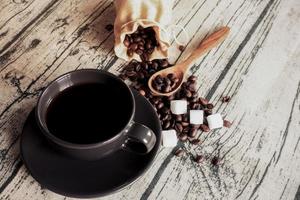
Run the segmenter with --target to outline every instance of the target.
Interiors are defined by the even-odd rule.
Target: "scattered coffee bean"
[[[159,45],[155,37],[155,31],[151,28],[144,28],[140,26],[134,33],[125,36],[125,38],[123,42],[127,49],[128,56],[139,55],[142,62],[133,61],[124,68],[119,77],[124,80],[128,79],[133,82],[132,87],[140,92],[140,94],[146,97],[153,106],[161,122],[162,128],[172,132],[172,135],[163,133],[167,131],[163,131],[162,136],[171,135],[173,143],[170,139],[164,140],[163,145],[168,147],[173,147],[177,145],[178,138],[184,142],[188,140],[192,144],[197,145],[201,144],[199,139],[194,139],[197,134],[198,129],[207,132],[211,129],[207,125],[210,121],[208,116],[212,114],[213,104],[209,103],[205,98],[198,97],[196,85],[197,77],[195,76],[190,76],[182,85],[174,95],[167,97],[156,97],[151,94],[149,89],[147,83],[151,75],[158,71],[170,66],[166,59],[148,61],[155,48]],[[179,81],[179,79],[173,74],[167,74],[167,75],[159,78],[151,83],[156,90],[166,93],[172,91]],[[189,115],[184,114],[191,110],[204,110],[203,124],[195,126],[189,123]],[[171,112],[171,101],[175,100],[185,100],[186,104],[186,111],[178,115],[174,112]],[[196,163],[201,163],[205,160],[203,155],[198,155],[194,157]],[[173,153],[177,156],[182,156],[184,153],[183,149],[179,148]],[[210,161],[214,165],[218,165],[220,161],[219,157],[215,157]],[[222,123],[225,126],[229,126],[232,124],[222,119]],[[184,47],[179,48],[183,51]]]
[[[160,65],[164,68],[168,67],[169,64],[167,60],[166,59],[162,59],[164,60],[161,60]]]
[[[199,99],[199,103],[204,106],[207,106],[208,102],[208,100],[204,98],[200,97]]]
[[[189,126],[189,122],[187,122],[183,121],[182,123],[181,121],[182,126],[186,127]]]
[[[192,97],[192,93],[187,89],[184,89],[183,92],[184,97],[188,98]]]
[[[201,105],[197,103],[195,103],[194,104],[193,99],[191,99],[192,104],[190,104],[190,109],[195,110],[201,110]]]
[[[183,141],[187,141],[188,137],[187,134],[183,133],[179,134],[178,138],[179,140],[185,142]]]
[[[208,126],[204,124],[202,124],[201,123],[200,128],[203,132],[209,132],[210,130]]]
[[[232,123],[230,121],[226,120],[223,121],[223,126],[229,128],[231,127]]]
[[[176,122],[174,121],[176,120],[172,119],[170,121],[170,126],[171,128],[175,127]]]
[[[198,99],[198,95],[196,91],[193,91],[192,93],[192,97],[197,99],[197,101],[198,101],[197,97]]]
[[[135,52],[131,49],[130,48],[127,52],[127,55],[130,57],[132,57],[134,53]]]
[[[202,155],[198,155],[194,158],[195,162],[199,163],[202,163],[204,160],[204,156]]]
[[[191,129],[187,126],[188,127],[184,127],[182,132],[185,134],[188,134],[190,130]]]
[[[141,49],[137,49],[138,46],[133,46],[136,47],[135,52],[137,54],[141,56],[143,55],[143,51]],[[134,49],[133,48],[133,50],[134,50]]]
[[[142,86],[141,84],[137,83],[132,86],[137,90],[140,90]]]
[[[129,78],[130,77],[136,76],[136,72],[132,71],[127,71],[126,74]]]
[[[208,116],[212,114],[212,110],[210,109],[205,109],[204,112],[205,115]]]
[[[212,115],[213,114],[212,110],[214,106],[206,99],[198,96],[196,89],[196,76],[192,76],[187,79],[178,90],[176,93],[168,97],[157,96],[153,96],[150,91],[147,84],[151,74],[170,66],[166,59],[149,61],[144,59],[143,62],[132,61],[124,68],[119,77],[124,80],[128,79],[133,81],[132,86],[139,91],[141,95],[145,96],[153,106],[161,122],[161,125],[164,130],[170,130],[175,129],[178,139],[182,142],[188,142],[194,145],[198,145],[202,142],[195,138],[199,129],[205,132],[209,132],[211,130],[208,126],[207,116]],[[128,49],[134,52],[140,50],[144,52],[146,51],[150,44],[144,40],[148,37],[142,36],[142,39],[135,39],[138,35],[133,35],[124,40]],[[179,81],[175,75],[176,74],[168,74],[165,76],[156,77],[154,82],[159,90],[169,90]],[[203,110],[204,114],[203,119],[203,124],[197,125],[190,124],[190,110]],[[175,100],[184,100],[186,109],[178,115],[171,112],[171,101]],[[200,154],[198,158],[194,161],[201,163],[205,158]],[[224,119],[222,122],[226,128],[230,124]],[[133,43],[138,45],[132,45]],[[181,153],[178,154],[180,157]]]
[[[162,113],[168,114],[170,111],[170,109],[166,107],[164,107],[161,109]]]
[[[159,103],[159,98],[157,97],[153,97],[151,100],[152,103],[156,105],[157,104]]]
[[[184,51],[185,50],[185,46],[181,45],[177,48],[181,51]]]
[[[126,45],[124,46],[128,48],[130,44],[130,41],[128,36],[126,36],[123,42],[123,44]],[[128,52],[127,51],[127,53],[128,53]]]
[[[194,127],[190,129],[188,135],[189,137],[194,138],[196,136],[197,132],[197,128],[194,128]]]
[[[175,130],[179,133],[181,133],[183,130],[183,126],[179,123],[177,122],[175,125]]]
[[[229,96],[226,96],[222,97],[222,102],[225,103],[230,101],[231,99],[231,97]]]
[[[182,115],[175,115],[175,119],[177,122],[181,122],[182,120]]]
[[[171,120],[172,119],[172,115],[170,114],[169,113],[167,120]]]
[[[195,83],[197,81],[197,77],[193,75],[189,77],[188,80],[188,81],[192,81],[190,82]]]
[[[163,124],[163,129],[166,130],[170,128],[170,121],[165,121]]]
[[[214,156],[211,161],[211,164],[215,166],[216,166],[220,164],[220,160],[219,157]]]
[[[160,115],[162,116],[161,119],[162,121],[166,121],[168,118],[168,114],[165,113],[165,114]]]
[[[189,120],[187,115],[185,115],[187,114],[183,115],[182,121],[187,122],[189,121],[187,120]]]
[[[142,96],[146,96],[144,95],[146,94],[144,90],[139,90],[139,92]]]
[[[198,139],[193,139],[191,142],[191,144],[196,145],[198,145],[202,142]]]
[[[209,109],[213,109],[214,105],[210,103],[208,104],[207,105],[208,110]]]
[[[159,102],[156,107],[158,108],[156,109],[159,109],[163,108],[164,104],[163,102]]]
[[[176,150],[174,154],[178,157],[180,157],[184,155],[184,150],[180,148]]]
[[[122,80],[126,80],[127,76],[124,74],[120,74],[119,76]]]
[[[106,30],[110,32],[111,31],[113,30],[114,26],[111,24],[107,24],[105,27]]]
[[[149,60],[149,55],[145,53],[140,56],[142,61],[146,61]],[[152,74],[155,72],[151,73]],[[149,70],[149,72],[150,72],[150,71]]]

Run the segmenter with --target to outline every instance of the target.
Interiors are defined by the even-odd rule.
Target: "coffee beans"
[[[189,132],[190,128],[187,126],[185,127],[184,127],[182,132],[187,135]]]
[[[210,130],[208,126],[204,124],[202,124],[201,123],[200,128],[203,132],[209,132]]]
[[[194,158],[195,162],[196,162],[200,164],[201,163],[204,161],[204,156],[202,155],[198,155]]]
[[[167,93],[173,91],[174,87],[175,89],[177,85],[178,82],[179,84],[179,80],[174,73],[170,73],[166,75],[168,76],[163,77],[160,75],[156,76],[153,81],[152,83],[152,87],[157,91],[163,93]]]
[[[178,137],[180,141],[184,141],[182,142],[187,141],[188,137],[187,134],[183,133],[180,133]]]
[[[178,123],[175,123],[175,130],[179,133],[181,133],[183,131],[183,127],[181,123],[180,122],[176,122]]]
[[[182,45],[181,44],[178,48],[179,50],[183,52],[185,49],[186,48]]]
[[[230,121],[226,120],[223,121],[223,126],[229,128],[231,127],[232,123]]]
[[[144,90],[140,89],[142,90],[139,90],[139,92],[142,96],[146,96],[144,95],[146,94]]]
[[[198,139],[195,139],[191,141],[191,144],[196,145],[198,145],[202,142]]]
[[[195,127],[191,128],[190,127],[189,134],[188,132],[189,137],[194,138],[196,136],[197,132],[197,128],[193,128]]]
[[[179,148],[180,149],[177,149],[174,153],[175,155],[179,157],[183,155],[184,154],[184,150]]]
[[[155,32],[152,27],[144,28],[140,26],[139,26],[137,30],[134,33],[126,35],[124,40],[123,43],[127,49],[127,56],[132,57],[135,53],[140,56],[141,60],[143,61],[147,61],[149,60],[149,56],[153,53],[154,49],[159,45],[156,39]],[[166,66],[162,65],[165,67],[169,65],[166,62]]]
[[[134,82],[137,81],[145,88],[147,88],[147,90],[144,91],[148,93],[147,82],[150,76],[157,71],[163,69],[162,65],[159,63],[163,62],[161,60],[157,60],[142,62],[140,63],[134,60],[127,65],[127,66],[123,68],[123,70],[120,75],[120,76],[123,80],[128,78],[129,79]],[[169,64],[167,60],[164,61],[167,63],[168,67],[169,65]]]
[[[167,60],[166,59],[162,59],[164,60],[161,60],[160,64],[162,67],[163,68],[169,67],[168,66],[169,64]]]
[[[209,101],[204,98],[200,97],[199,99],[199,103],[204,106],[207,106],[208,102]]]
[[[209,109],[213,109],[214,105],[210,103],[208,104],[207,105],[208,110]]]
[[[223,97],[222,98],[222,102],[225,103],[230,101],[231,97],[229,96],[225,96]]]
[[[190,124],[186,121],[183,121],[181,122],[182,126],[186,127]]]
[[[193,75],[188,78],[188,82],[193,83],[195,83],[197,81],[197,77]]]
[[[113,30],[114,26],[111,24],[107,24],[105,27],[106,30],[110,32],[111,31]]]
[[[215,166],[219,165],[220,163],[220,158],[216,156],[214,156],[211,161],[211,164]]]
[[[212,114],[212,112],[213,114],[212,109],[204,109],[204,114],[207,116]]]
[[[170,128],[170,121],[167,121],[163,122],[163,129],[166,130]]]
[[[182,115],[175,115],[175,121],[177,122],[181,122],[182,120]]]
[[[197,76],[190,76],[181,86],[176,93],[168,97],[162,96],[153,96],[148,87],[148,81],[151,75],[156,72],[170,66],[168,60],[164,59],[162,60],[157,60],[138,62],[134,60],[129,63],[121,72],[120,77],[124,80],[128,79],[132,81],[133,88],[137,89],[141,95],[147,98],[153,106],[160,120],[161,124],[163,130],[176,130],[178,139],[182,143],[186,143],[194,145],[201,145],[201,140],[196,138],[198,131],[209,132],[210,128],[208,127],[207,116],[212,115],[213,111],[214,105],[204,98],[197,95]],[[176,74],[167,74],[164,76],[156,76],[151,86],[158,88],[156,89],[160,91],[172,91],[172,87],[179,81],[175,75]],[[189,110],[204,110],[203,124],[199,125],[194,125],[190,124]],[[175,115],[171,110],[171,100],[183,100],[187,103],[185,105],[187,109],[183,114],[179,113]],[[145,38],[139,39],[130,38],[127,35],[128,47],[131,46],[133,52],[144,49],[139,47]],[[204,162],[204,156],[198,154],[195,158],[195,162],[200,163]],[[184,155],[184,151],[180,148],[177,153],[174,152],[175,155],[180,156]],[[231,123],[224,119],[224,127],[230,127]],[[210,162],[218,164],[220,160],[213,159],[215,160]],[[131,43],[137,43],[137,47]],[[147,49],[146,44],[142,48]]]
[[[159,102],[156,106],[157,109],[160,109],[164,107],[164,103],[163,102]]]
[[[199,97],[196,91],[196,76],[190,76],[182,85],[176,93],[170,97],[154,96],[150,93],[147,83],[151,73],[154,73],[164,68],[165,67],[170,66],[167,60],[163,59],[164,60],[156,60],[150,61],[138,62],[134,60],[127,65],[123,70],[119,76],[123,79],[129,79],[134,82],[133,85],[135,89],[139,90],[140,94],[148,98],[154,107],[159,117],[163,129],[175,129],[180,136],[182,141],[186,141],[187,137],[193,138],[197,135],[198,129],[206,132],[210,131],[207,125],[203,124],[197,127],[190,125],[190,120],[188,114],[178,115],[172,114],[170,110],[170,102],[173,100],[183,100],[187,101],[188,105],[187,106],[189,110],[204,110],[205,115],[204,117],[204,121],[206,120],[206,116],[212,114],[213,104],[209,103],[205,98]],[[153,86],[161,90],[168,91],[172,85],[178,81],[175,74],[168,74],[164,77],[160,76],[155,77],[153,82]],[[181,135],[179,134],[184,133]]]

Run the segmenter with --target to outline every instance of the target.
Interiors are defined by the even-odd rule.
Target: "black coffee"
[[[87,144],[94,143],[106,140],[117,134],[126,124],[130,118],[132,107],[132,103],[129,94],[117,85],[95,84],[82,84],[84,85],[73,86],[66,89],[53,99],[47,111],[46,122],[49,130],[52,134],[61,139],[72,143],[83,144]]]

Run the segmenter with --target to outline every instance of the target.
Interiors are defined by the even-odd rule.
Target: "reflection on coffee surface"
[[[108,139],[112,137],[122,130],[129,120],[132,108],[131,99],[127,93],[119,88],[120,86],[116,84],[101,84],[98,83],[94,84],[84,84],[76,86],[72,86],[66,89],[53,99],[47,111],[46,122],[49,130],[52,134],[61,139],[68,142],[80,144],[87,144],[100,142]]]

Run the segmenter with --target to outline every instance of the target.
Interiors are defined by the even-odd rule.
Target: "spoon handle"
[[[229,33],[230,29],[229,27],[223,27],[221,28],[207,37],[203,40],[201,42],[199,45],[187,59],[181,64],[183,72],[184,71],[185,71],[201,56],[215,47],[222,42],[223,42]]]

